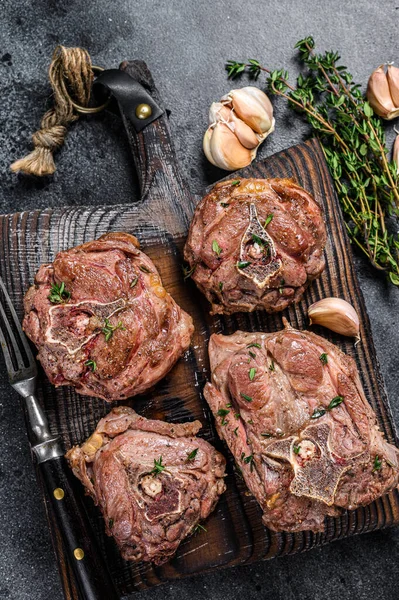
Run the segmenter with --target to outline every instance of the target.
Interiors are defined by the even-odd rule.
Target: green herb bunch
[[[303,114],[312,128],[315,136],[319,139],[334,182],[343,211],[347,230],[350,238],[368,257],[374,267],[387,273],[392,284],[399,285],[399,237],[389,232],[388,219],[399,215],[399,198],[397,164],[388,162],[385,136],[381,120],[373,111],[345,66],[339,65],[340,56],[332,51],[319,54],[314,51],[315,43],[311,36],[296,43],[304,70],[297,79],[295,87],[288,82],[288,72],[281,69],[272,71],[261,65],[259,61],[252,59],[244,63],[228,61],[226,67],[229,77],[234,78],[247,71],[256,80],[262,72],[267,73],[267,87],[270,92],[287,100],[291,108]]]

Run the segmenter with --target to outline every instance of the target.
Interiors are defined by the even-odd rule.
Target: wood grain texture
[[[281,329],[283,315],[297,328],[307,328],[306,310],[311,303],[325,296],[338,296],[351,302],[360,314],[362,342],[355,348],[352,341],[314,326],[315,332],[325,336],[356,360],[366,395],[377,415],[381,428],[390,442],[398,442],[379,368],[363,298],[356,278],[349,241],[344,228],[338,203],[320,146],[312,140],[254,164],[236,174],[245,177],[291,177],[310,192],[324,208],[328,230],[326,253],[327,267],[321,278],[312,284],[301,303],[275,316],[262,313],[238,314],[227,317],[210,317],[208,304],[191,281],[184,282],[181,269],[182,251],[190,217],[195,203],[180,175],[169,133],[166,115],[139,134],[135,133],[129,123],[125,122],[141,184],[142,198],[130,205],[62,208],[52,210],[27,212],[0,217],[0,241],[3,251],[0,258],[0,271],[21,318],[23,295],[31,283],[39,264],[51,261],[59,251],[95,238],[108,231],[127,231],[137,236],[144,250],[158,267],[165,286],[179,304],[193,316],[196,329],[191,348],[167,376],[150,393],[125,402],[145,416],[174,422],[200,419],[203,424],[201,435],[224,453],[228,462],[227,490],[205,525],[208,530],[183,541],[174,559],[159,568],[144,563],[135,565],[122,560],[112,539],[105,536],[102,518],[90,498],[85,498],[86,507],[120,592],[124,594],[195,573],[303,551],[335,540],[399,523],[399,493],[395,491],[364,508],[346,512],[339,518],[327,518],[325,533],[274,533],[262,526],[260,509],[235,470],[233,461],[227,449],[217,437],[212,416],[201,394],[204,383],[209,376],[207,344],[212,332],[233,333],[237,328],[253,331],[274,331]],[[99,420],[111,408],[104,401],[80,396],[70,388],[55,389],[42,374],[39,394],[48,416],[52,432],[61,435],[66,449],[89,436]],[[51,510],[47,507],[53,540],[66,598],[77,600],[76,590],[69,570]],[[125,63],[122,67],[145,85],[160,103],[159,97],[144,63]]]

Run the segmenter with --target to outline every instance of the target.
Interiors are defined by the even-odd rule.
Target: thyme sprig
[[[59,284],[55,283],[51,284],[50,292],[48,298],[52,304],[61,304],[67,302],[71,297],[71,293],[66,289],[64,281]]]
[[[112,325],[108,318],[105,318],[104,323],[104,325],[101,331],[105,336],[105,341],[108,342],[111,338],[116,330],[120,329],[121,330],[125,330],[125,327],[124,327],[122,322],[120,320],[116,325]]]
[[[271,71],[254,59],[241,63],[228,60],[226,67],[229,77],[234,78],[247,71],[253,79],[258,79],[261,73],[267,73],[267,87],[270,92],[287,100],[290,107],[304,115],[319,139],[344,213],[346,228],[351,239],[369,259],[375,268],[385,271],[393,284],[399,285],[399,237],[388,231],[387,218],[399,215],[399,180],[395,164],[388,162],[385,135],[380,118],[374,115],[373,111],[345,66],[339,65],[340,57],[336,52],[316,53],[313,37],[307,37],[296,44],[305,72],[300,74],[294,87],[288,82],[288,72],[282,69]]]

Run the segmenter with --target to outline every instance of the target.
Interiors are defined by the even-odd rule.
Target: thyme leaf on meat
[[[300,446],[298,445],[294,445],[293,448],[293,452],[297,455],[299,454],[300,450]]]
[[[205,527],[198,523],[194,528],[193,531],[193,533],[197,533],[201,530],[205,532],[207,532],[207,529]]]
[[[256,358],[256,354],[254,352],[250,351],[249,352],[249,356],[254,359]]]
[[[195,270],[197,265],[196,264],[192,267],[182,265],[182,268],[184,281],[191,277]]]
[[[245,400],[248,402],[252,402],[252,397],[249,396],[241,392],[240,391],[240,396]]]
[[[241,182],[238,178],[237,180],[233,180],[231,183],[232,186],[239,186]]]
[[[137,276],[133,278],[130,284],[130,288],[134,288],[136,285],[138,281],[138,277]]]
[[[256,347],[256,348],[261,349],[261,345],[257,343],[251,343],[246,346],[247,348]]]
[[[224,208],[227,208],[229,205],[229,203],[221,202],[220,201],[220,205]]]
[[[258,244],[258,245],[263,247],[265,245],[265,241],[261,239],[258,235],[254,234],[252,234],[252,239],[254,243]]]
[[[344,400],[345,399],[341,396],[336,396],[330,401],[329,405],[325,408],[321,407],[314,409],[314,411],[310,418],[315,419],[319,418],[323,416],[328,412],[340,405]]]
[[[119,329],[121,330],[125,330],[125,328],[120,320],[117,325],[112,325],[109,320],[109,319],[105,318],[104,325],[104,326],[101,331],[105,336],[105,341],[108,342],[111,338],[112,337],[114,332]]]
[[[198,447],[188,453],[187,457],[186,462],[189,462],[194,460],[198,452],[199,448]]]
[[[239,419],[240,417],[240,413],[235,413],[234,415],[235,419]]]
[[[268,215],[266,219],[263,227],[266,228],[267,226],[272,220],[274,216],[272,213]]]
[[[245,455],[243,456],[242,457],[243,462],[246,464],[250,464],[250,469],[251,473],[253,471],[254,463],[254,458],[253,454],[250,455],[245,457]]]
[[[162,464],[162,456],[160,456],[158,460],[154,459],[154,467],[150,473],[150,474],[155,476],[159,474],[163,471],[164,471],[166,467]]]
[[[275,364],[273,358],[269,367],[269,369],[271,372],[275,371]]]
[[[97,365],[95,361],[93,360],[87,360],[84,364],[90,368],[92,372],[96,371],[97,367]]]
[[[251,381],[255,378],[256,372],[256,368],[252,367],[249,371],[249,378]]]
[[[235,436],[238,436],[237,432],[238,428],[239,427],[236,427],[233,432],[234,432]]]
[[[249,261],[238,261],[237,264],[237,266],[239,269],[243,269],[250,265],[252,263]]]
[[[376,455],[374,459],[373,467],[372,472],[375,472],[381,470],[382,466],[382,461],[378,455]]]
[[[225,418],[230,412],[230,410],[221,408],[221,409],[218,410],[217,415],[218,416],[222,417],[221,424],[223,426],[227,424],[227,422]]]
[[[309,417],[312,419],[317,419],[325,415],[326,414],[326,410],[323,408],[315,408],[313,414]]]
[[[262,438],[263,437],[268,438],[272,437],[272,434],[270,433],[261,433]]]
[[[71,292],[66,290],[65,283],[61,281],[60,285],[55,283],[51,285],[50,292],[48,298],[52,304],[61,304],[67,302],[71,297]]]
[[[219,258],[222,251],[222,250],[219,245],[217,241],[215,240],[214,239],[212,243],[212,247],[213,253],[214,251]]]
[[[326,353],[322,353],[319,358],[320,358],[320,361],[324,364],[322,365],[326,365],[328,362],[328,355]]]
[[[141,271],[147,273],[151,273],[151,270],[149,269],[144,265],[140,265],[139,267]]]
[[[109,519],[108,524],[109,529],[113,529],[112,528],[114,524],[114,519],[110,518],[112,519]]]
[[[219,290],[222,291],[223,289],[224,284],[223,282],[219,282]]]
[[[217,415],[217,416],[221,416],[223,417],[228,415],[230,411],[228,409],[224,409],[222,408],[218,410]]]
[[[327,408],[328,412],[329,411],[338,406],[343,402],[344,398],[341,396],[337,396],[333,398]]]

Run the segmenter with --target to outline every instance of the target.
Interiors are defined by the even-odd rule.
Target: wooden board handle
[[[74,477],[71,473],[63,456],[39,464],[39,468],[45,484],[48,500],[52,507],[65,546],[69,561],[72,566],[79,592],[82,600],[118,600],[119,597],[97,543],[80,496],[75,490],[76,486]]]

